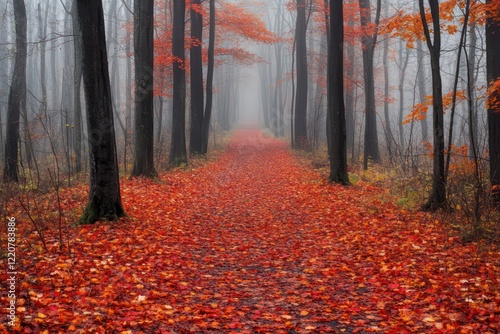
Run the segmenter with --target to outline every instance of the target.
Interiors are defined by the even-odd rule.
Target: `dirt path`
[[[122,223],[79,228],[72,247],[72,254],[59,256],[33,255],[34,262],[26,261],[25,292],[21,294],[27,309],[22,326],[52,332],[95,332],[174,333],[268,333],[465,332],[492,333],[500,329],[499,253],[477,257],[474,245],[462,246],[441,232],[437,223],[428,221],[375,199],[379,190],[362,183],[348,188],[326,184],[316,173],[301,166],[288,149],[286,143],[268,138],[255,130],[241,130],[235,133],[227,152],[216,161],[192,171],[177,171],[166,174],[160,181],[133,180],[123,182],[124,206],[131,217]]]

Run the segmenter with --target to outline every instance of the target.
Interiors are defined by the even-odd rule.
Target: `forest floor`
[[[476,243],[461,244],[458,238],[449,235],[431,216],[411,212],[376,199],[383,190],[360,181],[349,187],[328,184],[323,177],[295,157],[284,142],[267,137],[259,131],[246,129],[234,133],[225,153],[215,160],[193,169],[171,171],[154,180],[122,180],[123,203],[129,217],[117,222],[70,228],[69,251],[60,252],[56,233],[46,235],[49,252],[43,251],[35,233],[26,234],[18,242],[17,330],[24,332],[71,333],[364,333],[372,332],[397,333],[414,332],[495,333],[500,330],[500,252],[492,248],[479,253]],[[78,215],[86,199],[86,186],[62,190],[61,197],[66,216]],[[7,305],[6,295],[2,293],[2,305]],[[4,320],[0,328],[10,329]]]

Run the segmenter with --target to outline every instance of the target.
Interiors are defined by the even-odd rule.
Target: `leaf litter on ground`
[[[322,181],[318,173],[305,168],[282,141],[267,137],[257,130],[246,129],[235,132],[226,152],[217,159],[193,170],[175,170],[162,175],[159,180],[137,179],[121,181],[123,201],[128,217],[116,222],[71,228],[70,252],[58,252],[57,238],[48,232],[49,252],[42,252],[36,234],[24,232],[25,237],[18,240],[17,315],[16,330],[28,333],[216,333],[358,333],[372,332],[395,333],[426,332],[497,333],[500,329],[500,253],[494,248],[479,255],[476,244],[461,245],[457,239],[446,234],[438,223],[422,213],[409,212],[392,204],[378,201],[376,196],[383,190],[360,181],[355,186],[343,187]],[[63,190],[61,194],[65,212],[79,211],[85,202],[87,187],[81,186]],[[9,302],[5,293],[1,295],[2,306]],[[4,321],[0,327],[5,333],[9,328]],[[30,226],[20,223],[18,228],[28,230]]]

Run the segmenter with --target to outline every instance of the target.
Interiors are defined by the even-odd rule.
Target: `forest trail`
[[[383,191],[361,182],[348,188],[326,183],[318,173],[302,165],[290,152],[287,143],[267,137],[257,130],[244,129],[234,134],[226,152],[215,161],[190,171],[176,170],[163,175],[160,180],[123,180],[122,185],[124,206],[130,217],[119,223],[80,227],[73,238],[71,255],[63,255],[23,254],[25,270],[21,294],[26,316],[22,316],[22,327],[51,332],[119,332],[126,330],[136,333],[270,333],[463,332],[492,333],[500,329],[500,257],[496,254],[478,256],[474,245],[459,245],[457,238],[448,237],[435,222],[426,220],[422,214],[412,214],[393,205],[380,202],[375,198]],[[79,205],[86,192],[63,194],[68,207]]]

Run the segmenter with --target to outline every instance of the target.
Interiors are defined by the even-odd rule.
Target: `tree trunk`
[[[4,135],[5,123],[5,117],[7,113],[7,101],[5,101],[2,97],[0,107],[0,156],[5,158],[5,139]],[[7,47],[0,49],[0,59],[3,59],[0,63],[0,77],[6,77],[10,76],[10,72],[12,61],[12,57],[8,57],[10,51]],[[11,39],[14,34],[12,33],[11,16],[7,16],[0,24],[4,32],[3,34],[0,34],[0,45],[6,45],[11,43]],[[0,80],[0,91],[4,92],[8,92],[10,84],[5,80]]]
[[[50,51],[51,61],[50,65],[51,71],[51,87],[52,109],[57,110],[61,107],[60,102],[59,94],[60,84],[59,76],[57,72],[56,59],[57,55],[56,52],[57,48],[56,44],[57,38],[52,38],[50,42]],[[51,26],[51,32],[53,36],[58,36],[58,30],[56,22],[56,6],[54,2],[45,2],[48,7],[49,3],[53,5],[52,10],[52,20],[50,24]]]
[[[157,175],[154,166],[154,120],[153,97],[154,73],[154,48],[153,44],[154,36],[154,28],[153,24],[154,18],[154,0],[142,0],[140,1],[134,1],[134,49],[135,71],[135,128],[134,132],[135,136],[134,148],[135,152],[134,159],[134,165],[131,176],[135,177],[139,176],[152,177]]]
[[[47,104],[46,71],[46,43],[47,17],[47,10],[45,13],[46,22],[42,23],[42,17],[43,17],[41,8],[41,4],[39,2],[38,7],[38,14],[39,18],[38,22],[39,26],[38,34],[38,38],[40,42],[40,76],[41,100],[41,114],[46,115],[47,108]]]
[[[403,49],[404,47],[402,39],[400,39],[399,51],[400,69],[400,78],[398,87],[399,91],[399,109],[398,118],[399,136],[400,148],[402,153],[405,149],[405,141],[403,120],[404,116],[404,88],[406,69],[408,64],[409,56],[409,51],[407,48],[403,56]]]
[[[453,86],[453,92],[450,115],[449,130],[447,150],[445,164],[445,182],[447,182],[447,178],[449,173],[449,168],[451,160],[451,155],[453,140],[454,120],[456,112],[456,103],[458,84],[459,79],[460,75],[460,68],[462,64],[461,60],[462,48],[464,48],[468,26],[468,22],[470,9],[470,0],[466,0],[464,11],[464,21],[462,29],[459,43],[458,47],[457,60],[454,79]]]
[[[297,90],[296,95],[294,120],[295,122],[295,147],[302,149],[308,149],[307,124],[307,109],[308,79],[307,58],[306,35],[307,26],[306,25],[306,5],[305,0],[297,0],[297,12],[295,36],[296,42],[296,54]]]
[[[423,63],[423,59],[425,54],[422,47],[422,42],[419,38],[417,41],[417,49],[418,79],[419,99],[419,103],[425,103],[427,95],[426,84],[425,85],[426,77],[426,69]],[[428,142],[428,117],[426,117],[421,120],[422,142]]]
[[[433,23],[433,38],[432,40],[425,16],[425,10],[423,0],[419,0],[420,15],[423,25],[427,45],[430,53],[432,77],[433,109],[433,169],[432,188],[429,199],[422,207],[425,210],[435,210],[447,207],[446,194],[446,186],[444,162],[444,129],[443,116],[444,114],[442,96],[442,85],[440,69],[441,38],[440,33],[439,4],[439,0],[428,0],[431,12]]]
[[[325,120],[324,119],[325,112],[328,113],[327,101],[325,104],[325,97],[324,90],[319,80],[316,80],[314,98],[313,98],[311,94],[310,98],[314,101],[313,105],[314,115],[314,130],[316,134],[315,138],[316,142],[314,144],[316,147],[319,146],[321,135],[321,126]],[[324,73],[327,71],[328,55],[328,43],[327,36],[325,33],[321,38],[319,45],[319,55],[320,61],[318,61],[317,73]],[[326,132],[330,131],[328,128]]]
[[[492,203],[496,208],[500,208],[500,120],[500,113],[498,109],[498,100],[493,103],[489,103],[488,108],[489,149],[490,165],[491,199]],[[486,51],[487,73],[487,81],[489,85],[500,78],[500,24],[493,17],[488,17],[486,23]],[[488,98],[493,98],[498,99],[500,93],[496,93]],[[489,0],[488,3],[492,2]]]
[[[393,158],[393,151],[392,147],[393,141],[393,137],[390,118],[389,111],[389,102],[388,100],[390,95],[389,88],[389,52],[389,37],[390,36],[386,35],[383,44],[383,57],[384,79],[384,117],[385,125],[384,129],[386,139],[386,143],[389,157],[389,160],[392,164]],[[386,18],[388,15],[388,5],[386,2],[385,8],[385,12]]]
[[[158,96],[157,98],[157,102],[158,108],[157,106],[158,114],[157,129],[156,138],[156,142],[159,143],[161,142],[162,132],[163,117],[164,103],[164,97],[162,96]],[[161,148],[157,148],[160,149],[161,151]]]
[[[260,93],[261,105],[263,113],[264,121],[264,127],[271,129],[270,120],[269,121],[270,116],[269,99],[269,81],[267,68],[267,64],[260,64],[258,65],[260,84]]]
[[[315,75],[314,70],[308,75],[308,89],[307,110],[308,120],[307,125],[309,149],[314,150],[317,139],[318,134],[314,126],[315,121],[317,120],[314,109],[315,83]],[[313,34],[309,34],[307,41],[307,47],[310,54],[315,54],[315,42]],[[308,22],[308,26],[313,32],[315,28],[314,21]]]
[[[376,32],[372,34],[365,31],[362,38],[363,54],[364,85],[365,87],[365,127],[364,150],[364,169],[368,169],[368,160],[375,162],[381,162],[378,141],[377,120],[375,96],[375,90],[373,64],[374,52],[376,44],[379,18],[380,16],[380,0],[378,0],[377,8],[377,12],[375,20]],[[369,29],[372,24],[371,19],[371,11],[370,0],[359,0],[361,22],[361,26],[365,29]]]
[[[201,0],[192,0],[190,12],[191,22],[190,62],[191,86],[191,107],[190,130],[190,154],[202,154],[202,133],[203,129],[204,105],[203,77],[202,56],[202,42],[203,20],[201,12]]]
[[[74,149],[74,115],[72,111],[73,103],[72,99],[73,95],[72,91],[73,87],[73,77],[72,79],[74,65],[72,61],[74,57],[73,55],[74,51],[71,47],[71,41],[70,37],[65,37],[63,49],[64,53],[63,57],[63,61],[65,65],[63,68],[63,75],[61,91],[61,107],[64,112],[66,120],[65,124],[66,126],[66,147],[65,151],[68,176],[72,175],[74,168],[73,164],[74,157],[73,153]],[[65,12],[64,19],[64,32],[66,36],[72,36],[72,28],[68,28],[71,12]],[[68,186],[71,186],[71,177],[68,177]]]
[[[175,59],[173,65],[173,112],[172,135],[170,156],[169,163],[171,167],[176,167],[187,163],[187,158],[185,132],[185,101],[186,97],[185,74],[185,53],[184,46],[185,24],[185,0],[174,0],[172,54]]]
[[[209,4],[210,8],[209,27],[208,61],[206,87],[206,102],[204,115],[203,122],[203,138],[202,154],[207,154],[208,150],[209,133],[211,117],[212,113],[213,91],[214,60],[215,38],[215,0],[210,0]]]
[[[324,15],[325,25],[326,39],[327,49],[329,52],[330,38],[330,21],[329,0],[324,0],[324,4],[325,10]],[[327,101],[326,120],[326,136],[327,146],[328,158],[330,159],[332,153],[331,150],[331,128],[329,125],[331,116],[328,110],[328,103]],[[292,136],[292,143],[294,142]],[[348,112],[348,109],[345,110]],[[329,61],[327,58],[327,62]],[[344,107],[346,108],[346,104]]]
[[[83,133],[82,116],[81,93],[82,71],[82,50],[81,33],[78,20],[78,16],[76,0],[73,0],[72,11],[72,17],[74,53],[74,62],[73,85],[73,109],[75,121],[75,137],[74,141],[75,163],[75,171],[78,175],[82,170],[82,141]]]
[[[282,83],[283,79],[283,46],[281,42],[277,42],[275,45],[276,76],[274,87],[275,87],[273,107],[276,122],[275,131],[275,135],[279,137],[284,136],[284,108],[282,100],[283,98],[283,87]],[[275,32],[278,37],[282,35],[283,18],[282,11],[282,0],[279,0],[277,4],[276,30]]]
[[[344,100],[343,73],[343,42],[344,38],[343,23],[343,5],[342,1],[332,1],[330,9],[330,37],[328,63],[328,113],[330,113],[329,122],[328,126],[331,128],[331,139],[330,172],[329,181],[345,185],[349,184],[347,169],[346,125]]]
[[[468,67],[468,74],[469,82],[470,86],[468,90],[470,93],[468,97],[470,102],[468,105],[469,109],[469,115],[471,115],[471,119],[469,120],[471,123],[469,136],[470,140],[469,151],[469,155],[472,157],[479,152],[473,152],[474,147],[476,150],[478,145],[476,138],[478,131],[478,118],[476,104],[476,96],[475,92],[476,82],[475,74],[476,62],[476,55],[477,39],[476,26],[475,22],[471,22],[469,31],[470,41],[469,50],[467,55]]]
[[[18,169],[18,150],[20,112],[23,102],[26,98],[26,70],[27,48],[27,25],[26,10],[24,0],[17,0],[13,2],[14,9],[16,40],[16,50],[15,59],[12,82],[9,93],[8,103],[7,126],[5,153],[5,166],[3,178],[5,182],[19,182]]]
[[[131,36],[127,34],[125,43],[126,61],[125,90],[125,125],[123,134],[125,143],[124,148],[123,163],[125,172],[127,172],[128,158],[127,160],[128,154],[129,145],[131,145],[132,129],[132,104],[133,100],[132,95],[132,72],[131,49],[132,49],[131,42]],[[126,22],[130,22],[130,19],[133,13],[131,13],[127,8],[126,15]]]
[[[354,86],[353,82],[346,85],[345,100],[346,124],[346,128],[347,146],[350,150],[354,148],[355,129],[354,120]],[[347,44],[346,56],[347,54],[347,62],[345,70],[345,74],[348,80],[353,80],[354,76],[355,56],[354,44],[352,41]],[[354,25],[353,19],[349,20],[349,25],[352,26]]]
[[[82,38],[82,44],[83,76],[87,109],[87,121],[89,137],[90,159],[90,180],[89,201],[80,219],[80,224],[91,224],[101,219],[108,220],[114,220],[125,215],[121,202],[118,166],[109,75],[104,24],[104,16],[101,0],[76,0],[78,16]]]

